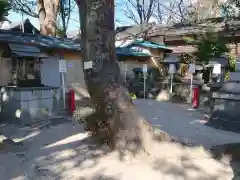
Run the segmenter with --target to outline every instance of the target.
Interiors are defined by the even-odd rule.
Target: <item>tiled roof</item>
[[[231,20],[224,21],[224,19],[220,17],[221,18],[217,18],[207,19],[201,22],[197,23],[180,23],[173,25],[167,25],[159,24],[150,26],[150,24],[138,25],[129,26],[125,26],[117,28],[117,37],[119,37],[119,39],[133,36],[147,30],[147,34],[149,37],[154,36],[160,36],[158,35],[167,36],[183,35],[190,34],[197,34],[206,31],[207,28],[212,27],[214,31],[219,32],[226,30],[234,31],[235,30],[240,30],[240,19],[238,18]]]
[[[154,32],[153,30],[152,36],[163,34],[166,36],[184,35],[191,34],[197,34],[205,32],[207,31],[210,26],[215,32],[221,32],[227,30],[231,31],[238,30],[240,29],[240,20],[234,20],[230,21],[214,23],[204,23],[194,24],[190,24],[179,26],[164,26],[166,27],[160,26],[161,27],[156,26]]]
[[[43,48],[56,49],[62,49],[74,51],[79,51],[81,50],[80,43],[77,43],[72,40],[60,38],[52,37],[48,36],[44,36],[37,34],[31,34],[19,32],[13,32],[5,30],[0,30],[0,42],[10,43],[15,44],[20,44],[31,45]]]
[[[116,30],[116,40],[129,39],[133,38],[132,37],[136,38],[136,37],[140,38],[138,37],[143,37],[146,33],[148,33],[146,34],[151,33],[152,28],[156,25],[153,23],[145,23],[147,24],[137,25],[129,26],[117,27]]]

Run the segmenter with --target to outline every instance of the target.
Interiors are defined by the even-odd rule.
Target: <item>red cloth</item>
[[[199,89],[200,88],[196,87],[194,88],[193,89],[193,99],[192,104],[193,108],[198,108],[199,104]]]
[[[74,112],[76,108],[75,103],[75,94],[74,90],[70,89],[72,90],[69,90],[69,108],[71,113],[75,113]]]

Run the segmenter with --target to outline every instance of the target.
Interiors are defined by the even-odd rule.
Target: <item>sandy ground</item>
[[[153,146],[154,156],[149,157],[141,156],[136,159],[122,162],[118,152],[108,152],[108,149],[95,145],[83,130],[81,126],[71,121],[62,122],[58,124],[54,123],[47,125],[20,128],[8,125],[1,126],[0,130],[6,136],[16,141],[22,141],[24,145],[20,148],[12,149],[12,152],[4,152],[0,153],[0,170],[1,180],[99,180],[130,180],[144,180],[148,179],[153,180],[230,180],[234,177],[230,162],[226,162],[213,160],[211,156],[201,148],[197,147],[193,148],[184,148],[177,145],[166,143],[162,143],[157,146]],[[136,102],[139,111],[156,126],[160,127],[168,132],[172,135],[187,138],[198,144],[202,144],[206,147],[228,141],[235,142],[240,140],[240,135],[232,133],[212,129],[201,124],[200,120],[202,115],[188,109],[186,105],[185,106],[149,101],[147,105],[142,99]]]

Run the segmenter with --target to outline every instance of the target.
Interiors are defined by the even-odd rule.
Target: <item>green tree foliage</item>
[[[211,58],[216,57],[220,57],[221,55],[225,55],[230,51],[228,47],[227,48],[227,43],[216,33],[210,28],[203,34],[199,35],[199,37],[194,39],[193,38],[185,37],[184,38],[185,42],[189,44],[193,45],[196,47],[196,51],[193,54],[195,60],[198,61],[202,62],[203,64],[207,64]]]
[[[0,18],[3,19],[3,17],[9,16],[8,15],[9,10],[11,10],[11,7],[8,1],[9,0],[0,0]]]

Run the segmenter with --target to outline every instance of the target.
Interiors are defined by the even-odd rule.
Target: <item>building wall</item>
[[[73,89],[75,93],[75,99],[77,100],[81,100],[82,98],[89,97],[89,94],[86,88],[84,77],[82,60],[81,55],[82,57],[81,53],[77,52],[73,53],[74,52],[64,52],[64,59],[67,60],[67,67],[66,80],[66,84],[67,92],[69,89]]]
[[[68,97],[68,93],[70,89],[73,89],[75,93],[75,100],[79,101],[84,98],[89,96],[89,95],[86,89],[82,67],[82,61],[78,59],[74,59],[75,55],[73,54],[63,58],[65,59],[67,63],[67,73],[64,74],[66,98],[66,101]],[[61,87],[61,75],[59,71],[59,67],[58,60],[61,58],[58,56],[56,56],[53,58],[44,59],[42,64],[41,67],[42,83],[45,85],[60,87]],[[59,91],[60,101],[60,106],[63,107],[63,103],[62,98],[63,98],[62,89]]]
[[[68,90],[71,89],[73,89],[75,93],[75,99],[79,101],[84,98],[89,97],[89,94],[86,87],[82,65],[82,61],[80,60],[75,60],[71,59],[73,60],[67,60],[67,71],[68,71],[66,75],[66,86]],[[134,76],[134,74],[132,70],[135,68],[140,68],[144,66],[142,65],[148,63],[148,66],[153,66],[151,62],[141,62],[128,59],[130,60],[119,62],[118,63],[122,74],[124,77],[124,67],[126,63],[127,65],[127,72],[128,76]]]
[[[89,97],[88,90],[87,92],[86,88],[82,66],[82,61],[78,59],[73,59],[79,57],[73,54],[74,53],[64,57],[64,58],[67,62],[67,72],[64,77],[65,83],[65,89],[67,94],[69,90],[69,89],[73,89],[75,93],[75,98],[76,100],[80,100],[84,97]],[[60,58],[59,56],[55,56],[55,57],[41,60],[43,61],[43,62],[41,66],[41,70],[42,82],[45,85],[60,87],[61,87],[61,75],[59,72],[59,68],[58,61]]]
[[[162,44],[164,44],[164,36],[152,36],[149,40],[155,43]]]
[[[83,67],[82,61],[78,59],[74,60],[73,59],[71,60],[67,60],[67,71],[68,71],[66,75],[66,85],[68,90],[71,89],[73,89],[75,93],[75,99],[77,100],[81,100],[82,98],[89,97],[89,94],[86,88],[86,84],[85,83],[83,70],[82,65]]]
[[[133,77],[134,75],[133,69],[136,68],[142,68],[145,63],[146,65],[147,63],[148,67],[154,67],[154,65],[152,61],[151,60],[147,61],[138,61],[131,59],[128,60],[119,62],[118,63],[121,70],[123,76],[124,74],[124,66],[127,67],[127,74],[129,77]]]
[[[4,86],[11,82],[11,76],[12,62],[11,58],[3,58],[2,56],[3,50],[0,50],[0,86]]]
[[[171,45],[167,46],[173,50],[172,54],[173,53],[177,54],[186,53],[191,53],[195,51],[195,47],[191,45],[182,45],[170,46]]]
[[[41,70],[42,84],[49,86],[61,87],[61,77],[59,72],[59,68],[58,61],[60,58],[59,56],[54,56],[56,57],[51,57],[46,59],[42,59]]]
[[[75,93],[75,99],[77,100],[81,100],[82,98],[89,97],[89,94],[87,90],[84,78],[83,67],[83,66],[80,53],[64,53],[64,59],[67,60],[67,71],[65,81],[67,92],[69,89],[73,89]],[[124,61],[118,62],[118,63],[123,76],[124,74],[124,67],[126,63],[127,65],[127,73],[129,76],[133,76],[134,74],[132,70],[135,68],[138,68],[143,67],[143,64],[148,64],[148,66],[153,66],[153,64],[151,60],[147,61],[139,61],[135,60],[137,59],[136,57],[133,59],[130,58]],[[161,52],[157,50],[156,50],[152,53],[159,56],[159,52],[161,55]]]

